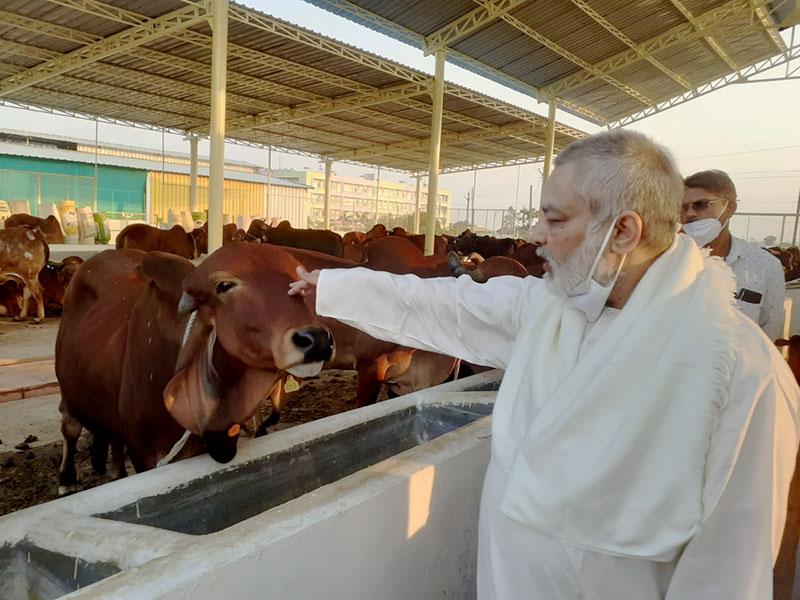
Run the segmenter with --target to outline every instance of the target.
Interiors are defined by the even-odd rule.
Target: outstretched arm
[[[496,277],[483,284],[477,284],[468,277],[423,279],[413,275],[396,275],[362,268],[325,270],[308,273],[298,267],[299,281],[292,283],[289,294],[306,294],[316,292],[316,308],[319,315],[337,319],[376,338],[460,358],[476,364],[505,368],[510,357],[513,343],[541,283],[537,278]]]

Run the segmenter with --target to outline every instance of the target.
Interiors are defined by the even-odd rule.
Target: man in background
[[[724,258],[733,271],[736,281],[736,304],[738,309],[756,322],[773,341],[783,336],[785,285],[782,266],[776,257],[757,245],[731,235],[728,224],[737,207],[737,196],[734,184],[727,174],[719,170],[709,170],[696,173],[684,179],[685,192],[681,210],[681,219],[685,233],[694,238],[699,247],[709,247],[712,255]]]

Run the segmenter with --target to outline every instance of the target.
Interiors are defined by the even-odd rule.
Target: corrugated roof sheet
[[[307,0],[313,4],[410,43],[430,49],[447,47],[449,60],[519,90],[547,99],[556,94],[562,108],[599,124],[612,123],[678,97],[692,90],[786,51],[769,5],[760,0],[451,0],[447,2],[421,2],[417,0]],[[493,9],[484,16],[478,14],[481,9]]]
[[[201,134],[208,130],[211,51],[211,33],[204,0],[7,0],[0,7],[0,100]],[[227,93],[228,139],[274,146],[325,157],[418,172],[427,171],[431,115],[431,76],[236,4],[230,4]],[[448,82],[446,88],[441,160],[442,171],[535,161],[544,154],[545,117]],[[559,123],[556,132],[556,149],[585,134]],[[164,32],[126,45],[140,33],[160,29]]]

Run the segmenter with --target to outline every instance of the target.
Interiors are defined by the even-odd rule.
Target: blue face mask
[[[567,293],[565,303],[583,312],[588,322],[593,322],[597,320],[606,304],[618,278],[626,258],[625,254],[622,259],[612,280],[605,287],[594,280],[593,276],[602,258],[618,219],[614,219],[607,232],[595,258],[587,278]]]

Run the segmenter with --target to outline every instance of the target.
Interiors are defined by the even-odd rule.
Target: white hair
[[[651,140],[643,134],[628,130],[616,129],[590,136],[569,145],[559,153],[555,160],[555,167],[571,164],[577,169],[577,186],[579,198],[587,202],[593,217],[593,229],[599,229],[625,210],[635,211],[641,218],[643,223],[643,243],[658,252],[668,247],[673,241],[677,231],[684,189],[682,177],[669,150]]]

